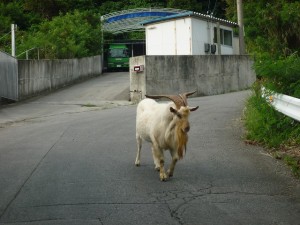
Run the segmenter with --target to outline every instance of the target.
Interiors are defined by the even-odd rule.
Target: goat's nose
[[[185,133],[189,132],[190,128],[190,126],[188,126],[184,128],[184,131]]]

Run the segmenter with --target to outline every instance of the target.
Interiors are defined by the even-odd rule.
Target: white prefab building
[[[216,18],[211,16],[193,12],[189,12],[187,13],[179,14],[172,16],[165,17],[148,21],[142,23],[145,28],[146,36],[146,55],[194,55],[217,54],[228,55],[239,54],[239,46],[238,37],[234,37],[233,33],[233,29],[239,25],[236,23],[221,19]]]

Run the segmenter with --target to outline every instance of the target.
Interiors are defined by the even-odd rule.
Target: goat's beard
[[[186,147],[188,140],[188,136],[186,132],[184,132],[178,127],[176,134],[177,138],[176,137],[177,141],[178,150],[177,148],[177,150],[179,158],[180,159],[182,159],[186,151]]]

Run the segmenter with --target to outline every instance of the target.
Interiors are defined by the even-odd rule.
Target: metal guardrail
[[[300,99],[292,97],[287,95],[275,93],[268,91],[264,88],[262,88],[262,96],[265,97],[268,102],[278,111],[300,122]]]

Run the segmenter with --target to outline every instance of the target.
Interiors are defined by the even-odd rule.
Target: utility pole
[[[244,34],[244,30],[243,13],[243,9],[242,0],[237,0],[237,13],[239,29],[239,46],[240,54],[242,55],[246,54],[245,47]]]
[[[104,26],[103,28],[104,24],[104,17],[102,16],[100,17],[101,29],[101,52],[102,58],[101,56],[102,60],[101,62],[102,64],[102,68],[104,65]]]
[[[11,24],[11,42],[12,56],[15,57],[15,51],[16,53],[15,48],[15,24]]]
[[[217,43],[218,55],[221,55],[221,37],[220,26],[220,22],[217,22]]]

